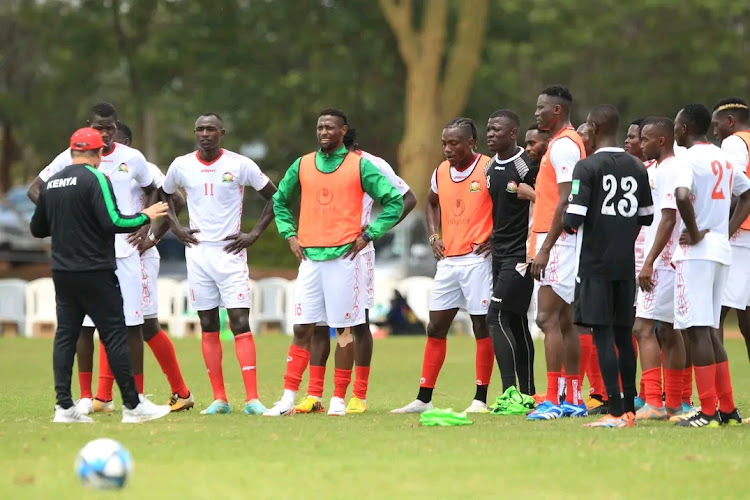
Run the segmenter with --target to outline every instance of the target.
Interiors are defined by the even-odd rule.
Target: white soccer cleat
[[[487,407],[486,403],[478,400],[473,400],[470,406],[465,409],[465,413],[488,413],[490,412]]]
[[[270,417],[289,416],[295,413],[294,403],[293,399],[289,400],[283,397],[281,401],[276,402],[272,408],[266,410],[263,414],[263,416]]]
[[[55,415],[53,421],[55,423],[94,423],[93,419],[81,413],[75,405],[67,409],[64,409],[57,404],[55,407]]]
[[[343,398],[336,397],[332,397],[329,404],[328,416],[346,416],[346,404]]]
[[[166,416],[171,412],[171,407],[168,405],[156,405],[144,398],[133,410],[123,406],[122,414],[123,413],[122,423],[138,423],[157,419]]]
[[[404,407],[397,409],[391,410],[390,413],[393,414],[419,414],[429,410],[435,409],[431,402],[425,403],[419,400],[415,400]]]
[[[79,412],[83,415],[88,415],[94,413],[93,404],[93,398],[82,398],[76,401],[75,405]]]

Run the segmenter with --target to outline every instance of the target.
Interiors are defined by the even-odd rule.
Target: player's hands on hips
[[[255,243],[259,236],[252,231],[248,233],[240,233],[228,236],[223,241],[232,241],[223,248],[226,253],[239,254],[244,249]]]
[[[144,240],[148,239],[147,237],[150,227],[149,225],[145,225],[138,229],[137,231],[130,233],[126,236],[126,240],[129,244],[135,248],[139,248],[140,243]]]
[[[147,250],[155,246],[156,246],[157,242],[153,241],[149,238],[148,237],[144,237],[138,242],[137,247],[136,247],[140,255],[141,254],[142,254]]]
[[[532,260],[530,268],[532,276],[537,280],[541,280],[544,276],[544,272],[549,260],[550,255],[548,250],[540,249],[535,258]]]
[[[350,260],[354,260],[360,251],[367,246],[367,243],[360,234],[355,240],[347,251],[342,258],[350,257]]]
[[[491,252],[491,245],[490,240],[488,240],[483,243],[477,246],[477,247],[474,251],[475,254],[480,255],[483,257],[487,257]]]
[[[700,243],[708,232],[710,231],[709,229],[699,230],[697,237],[692,237],[686,229],[681,233],[679,243],[683,245],[687,245],[691,246]]]
[[[299,243],[297,236],[290,236],[287,241],[289,242],[290,248],[292,252],[295,256],[299,262],[306,259],[302,248]]]
[[[167,213],[168,207],[167,203],[163,202],[158,202],[144,209],[140,212],[148,216],[150,220],[154,220],[166,215]]]
[[[526,200],[534,202],[535,198],[535,190],[529,185],[524,183],[520,183],[517,188],[517,195],[518,199]]]
[[[431,245],[435,259],[439,261],[445,258],[444,251],[445,251],[445,247],[441,238],[438,238],[433,241]]]
[[[653,274],[653,265],[645,262],[638,276],[638,281],[640,288],[646,292],[651,292],[654,287],[654,283],[652,278]]]
[[[193,235],[201,231],[198,229],[187,229],[181,226],[178,226],[177,231],[173,227],[172,231],[176,238],[180,241],[187,247],[198,244],[201,242]]]

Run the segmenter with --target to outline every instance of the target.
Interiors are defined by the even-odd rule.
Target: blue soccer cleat
[[[576,405],[567,402],[563,402],[560,406],[563,413],[562,417],[584,417],[588,416],[586,405],[583,402],[578,405]]]
[[[561,407],[549,401],[544,401],[534,411],[527,415],[527,420],[548,420],[561,418],[563,415],[563,411]]]
[[[201,414],[206,415],[224,414],[228,414],[231,412],[231,408],[228,402],[218,399],[211,403],[211,405],[202,411],[201,410]]]

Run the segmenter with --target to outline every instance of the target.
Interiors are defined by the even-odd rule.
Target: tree
[[[426,180],[441,158],[438,140],[443,125],[464,110],[480,60],[484,39],[489,0],[464,0],[453,2],[446,0],[434,0],[422,3],[420,26],[414,24],[416,2],[412,0],[379,0],[380,7],[397,40],[399,52],[406,67],[406,90],[404,112],[404,133],[398,149],[398,163],[401,168],[401,175],[411,187],[420,202],[426,199],[428,184]],[[448,26],[452,14],[457,16],[454,32],[449,37]],[[450,8],[457,3],[458,9]]]

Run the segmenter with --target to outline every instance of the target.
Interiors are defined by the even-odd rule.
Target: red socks
[[[682,402],[689,404],[691,404],[691,401],[693,389],[693,367],[688,365],[683,371],[683,381],[682,398]]]
[[[715,414],[717,400],[716,385],[717,365],[713,364],[706,366],[695,366],[695,380],[701,405],[701,411],[706,415],[710,416]]]
[[[476,340],[476,347],[477,347],[475,360],[476,376],[476,384],[482,386],[489,385],[494,365],[495,358],[492,341],[490,337]]]
[[[724,413],[731,413],[736,407],[733,398],[733,392],[730,373],[727,360],[716,364],[716,370],[715,383],[716,391],[719,403],[719,410]]]
[[[227,401],[224,383],[222,365],[222,348],[219,336],[219,332],[202,332],[202,351],[204,360],[212,387],[214,400],[218,399]]]
[[[353,391],[354,396],[362,400],[366,399],[369,381],[370,367],[356,366],[355,369],[355,379]]]
[[[447,340],[428,337],[427,340],[423,361],[422,373],[420,381],[420,387],[431,388],[435,387],[436,381],[445,359],[447,346]]]
[[[579,334],[580,346],[580,358],[579,371],[583,377],[586,376],[589,380],[589,384],[591,387],[591,378],[589,374],[590,362],[593,349],[594,351],[593,336],[590,334]]]
[[[134,377],[135,384],[138,394],[143,394],[144,392],[144,375],[142,374],[135,374]]]
[[[187,398],[190,393],[183,379],[172,341],[164,331],[160,330],[153,338],[146,342],[153,353],[163,372],[167,378],[171,388],[171,392],[176,394],[182,398]]]
[[[347,391],[351,381],[352,370],[347,370],[335,368],[334,373],[334,390],[333,397],[341,398],[345,398]]]
[[[577,405],[582,404],[581,386],[582,376],[577,374],[566,374],[566,392],[565,401],[570,404]]]
[[[324,389],[324,384],[326,368],[325,366],[320,366],[310,365],[309,370],[308,395],[322,398]]]
[[[665,406],[673,409],[681,407],[683,384],[683,370],[679,369],[668,369],[664,368],[664,375]]]
[[[601,396],[602,401],[607,401],[608,397],[601,373],[599,365],[598,352],[594,346],[591,352],[590,363],[589,361],[588,372],[589,381],[591,388],[591,393]]]
[[[246,393],[246,401],[250,401],[254,399],[258,399],[256,359],[256,349],[252,332],[247,332],[234,337],[236,355],[240,366]]]
[[[96,399],[107,402],[112,400],[112,390],[114,382],[114,376],[110,369],[105,349],[103,344],[99,341],[99,372],[98,377]]]
[[[557,406],[559,403],[559,380],[561,377],[561,372],[547,372],[547,390],[545,400],[553,403]]]
[[[662,407],[662,393],[661,368],[659,367],[642,371],[641,382],[643,389],[643,398],[646,404],[649,404],[656,407]]]
[[[292,344],[289,349],[287,359],[287,364],[284,379],[284,388],[295,392],[299,389],[304,371],[306,370],[310,357],[310,352],[302,348]]]
[[[93,398],[92,391],[92,372],[79,372],[78,374],[80,390],[80,397],[92,399]]]

